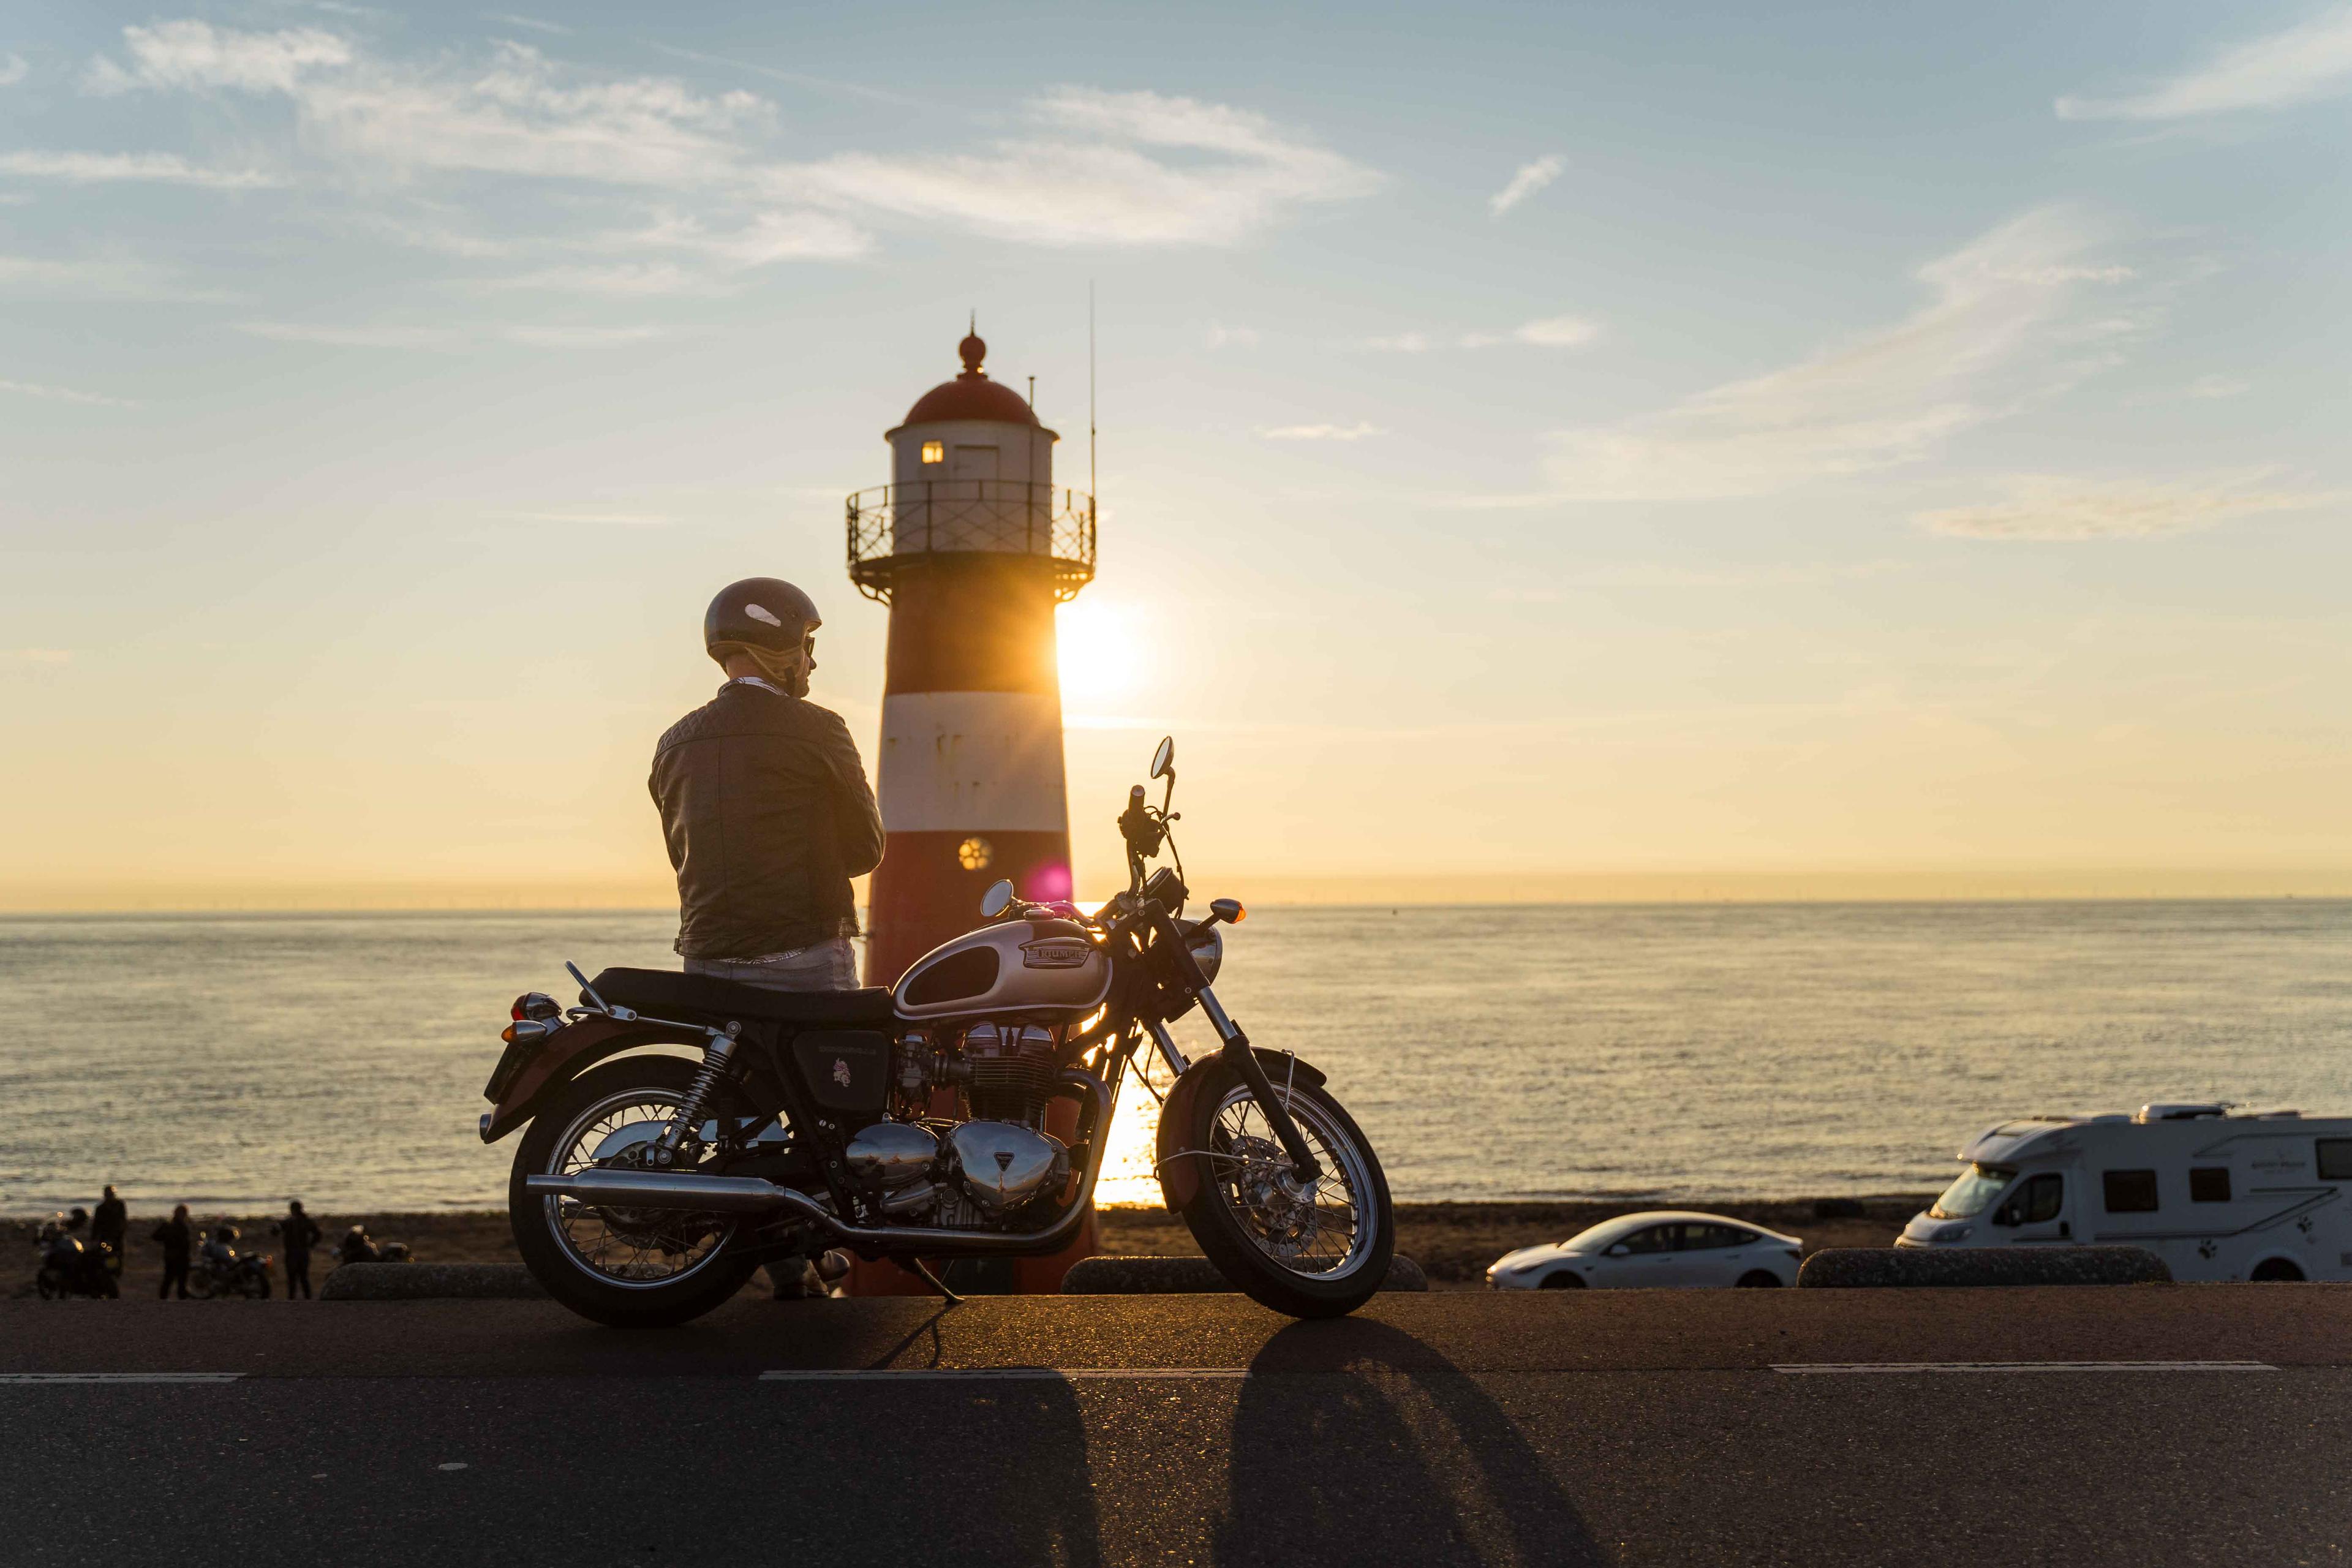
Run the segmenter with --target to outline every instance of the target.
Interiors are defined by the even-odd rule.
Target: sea
[[[1230,934],[1219,993],[1255,1042],[1313,1061],[1369,1134],[1400,1201],[1603,1198],[1687,1201],[1921,1192],[1950,1179],[1958,1144],[1988,1123],[2023,1114],[2132,1110],[2149,1100],[2208,1100],[2352,1115],[2352,901],[1263,908]],[[572,999],[562,964],[673,966],[671,913],[629,912],[122,915],[0,918],[0,1214],[23,1216],[90,1202],[110,1181],[141,1211],[185,1201],[201,1213],[267,1211],[295,1196],[329,1214],[500,1208],[514,1141],[485,1147],[475,1129],[511,998],[534,988]],[[1153,1100],[1131,1083],[1116,1127],[1102,1202],[1157,1203],[1150,1156]],[[1198,1014],[1178,1026],[1192,1050],[1205,1044]]]

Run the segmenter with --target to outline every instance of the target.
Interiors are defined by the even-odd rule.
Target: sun
[[[1112,599],[1074,601],[1060,607],[1057,616],[1058,669],[1064,702],[1083,709],[1116,702],[1135,693],[1143,662],[1140,618],[1133,607]]]

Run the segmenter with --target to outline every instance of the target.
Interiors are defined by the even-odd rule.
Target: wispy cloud
[[[657,527],[673,525],[677,520],[665,514],[593,510],[501,510],[483,514],[493,520],[635,527]]]
[[[1522,342],[1547,347],[1580,347],[1592,341],[1600,333],[1598,324],[1586,319],[1570,315],[1563,315],[1528,321],[1515,329],[1512,335]]]
[[[499,323],[476,327],[439,325],[307,323],[251,321],[235,324],[237,331],[269,340],[338,348],[454,351],[490,342],[554,349],[609,347],[642,342],[670,335],[667,329],[655,325]]]
[[[2074,308],[2084,289],[2129,279],[2130,270],[2094,260],[2098,227],[2067,208],[2029,211],[1917,271],[1931,301],[1907,320],[1789,368],[1702,393],[1662,412],[1618,424],[1558,433],[1547,466],[1553,500],[1687,500],[1759,495],[1916,461],[1958,434],[2072,384],[2105,362],[2114,340],[2136,328],[2134,317],[2112,310],[2085,320]]]
[[[268,340],[345,348],[452,349],[462,346],[466,336],[455,328],[433,326],[276,322],[254,321],[236,323],[236,331]]]
[[[552,35],[570,37],[575,30],[572,27],[559,23],[511,13],[484,13],[481,19]]]
[[[12,86],[24,80],[29,73],[29,63],[21,56],[13,53],[0,54],[0,87]]]
[[[70,650],[38,647],[26,647],[7,650],[5,656],[10,661],[26,664],[54,666],[70,662],[72,656]]]
[[[119,153],[18,151],[0,154],[0,174],[79,184],[132,182],[179,184],[217,189],[253,189],[281,186],[289,183],[284,177],[258,170],[217,169],[193,164],[178,154],[161,153]]]
[[[131,408],[142,406],[138,401],[52,385],[0,379],[0,392],[86,405]]]
[[[1598,566],[1573,573],[1549,583],[1498,587],[1487,596],[1496,603],[1554,603],[1578,593],[1602,590],[1654,590],[1666,591],[1822,585],[1877,577],[1911,569],[1907,563],[1889,559],[1865,562],[1804,564],[1731,565],[1703,567],[1658,563],[1636,563]]]
[[[658,191],[665,212],[647,228],[606,232],[597,247],[617,256],[673,250],[720,273],[793,260],[852,258],[871,248],[866,226],[904,219],[1045,247],[1233,245],[1305,205],[1358,198],[1380,185],[1376,172],[1261,115],[1225,105],[1149,92],[1061,87],[1029,100],[1011,133],[952,150],[790,158],[775,151],[775,106],[749,90],[705,91],[669,77],[592,72],[504,39],[476,54],[389,55],[321,27],[244,31],[185,18],[123,28],[121,53],[96,60],[85,77],[91,91],[283,97],[294,110],[293,157],[328,161],[409,184],[434,174],[530,176],[626,192]],[[660,291],[667,273],[530,273],[530,286],[624,292]]]
[[[219,292],[192,288],[168,269],[135,258],[107,256],[69,259],[0,255],[0,291],[61,299],[164,301],[216,300],[228,297]]]
[[[1263,438],[1272,440],[1298,441],[1331,441],[1350,442],[1383,433],[1379,427],[1368,423],[1359,423],[1346,426],[1326,423],[1317,423],[1262,428],[1256,433]]]
[[[1244,327],[1232,327],[1213,323],[1207,336],[1208,346],[1213,349],[1227,347],[1255,348],[1260,343],[1261,334],[1255,329]]]
[[[667,329],[649,325],[516,325],[500,328],[498,335],[509,342],[530,346],[562,349],[618,346],[656,340],[670,335]]]
[[[2055,113],[2065,120],[2166,121],[2241,110],[2284,107],[2352,90],[2352,6],[2336,6],[2294,26],[2230,47],[2191,70],[2134,93],[2106,98],[2069,95],[2055,100]]]
[[[1444,335],[1418,331],[1359,339],[1354,346],[1375,352],[1419,353],[1444,347],[1476,350],[1514,342],[1546,347],[1575,347],[1588,343],[1599,335],[1600,325],[1585,318],[1565,315],[1530,321],[1507,330],[1475,330]]]
[[[2153,537],[2192,531],[2248,516],[2347,504],[2348,493],[2263,488],[2263,474],[2254,473],[2161,482],[2133,480],[2101,482],[2052,475],[2019,475],[2001,481],[2006,499],[1991,503],[1920,512],[1913,521],[1937,533],[1990,540],[2063,542]]]
[[[1488,199],[1491,216],[1499,217],[1556,180],[1565,168],[1566,159],[1559,154],[1547,154],[1521,165],[1503,187]]]
[[[677,58],[741,71],[793,86],[850,96],[905,108],[930,109],[937,106],[930,100],[862,84],[786,70],[750,61],[696,51],[659,42],[647,43],[652,50]]]
[[[1380,186],[1378,174],[1244,110],[1145,91],[1112,92],[1067,87],[1030,101],[1028,134],[1000,140],[985,152],[905,156],[856,153],[769,171],[765,184],[779,195],[957,225],[978,233],[1045,246],[1229,245],[1243,240],[1295,206],[1359,198]]]

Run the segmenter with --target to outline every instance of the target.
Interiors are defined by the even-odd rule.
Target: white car
[[[1514,1289],[1611,1288],[1793,1287],[1802,1255],[1802,1239],[1723,1216],[1689,1211],[1651,1211],[1624,1215],[1601,1223],[1563,1242],[1517,1249],[1497,1259],[1486,1271],[1487,1288]]]

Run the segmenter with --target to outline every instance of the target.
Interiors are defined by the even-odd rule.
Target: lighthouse
[[[870,885],[867,984],[887,986],[929,948],[976,925],[981,894],[1002,877],[1032,900],[1067,899],[1072,891],[1055,611],[1092,580],[1095,563],[1094,498],[1053,485],[1054,431],[1042,426],[1027,398],[985,374],[986,345],[974,331],[959,344],[961,373],[922,395],[886,438],[891,449],[891,484],[850,495],[846,507],[848,573],[860,592],[890,608],[877,787],[888,844]]]

